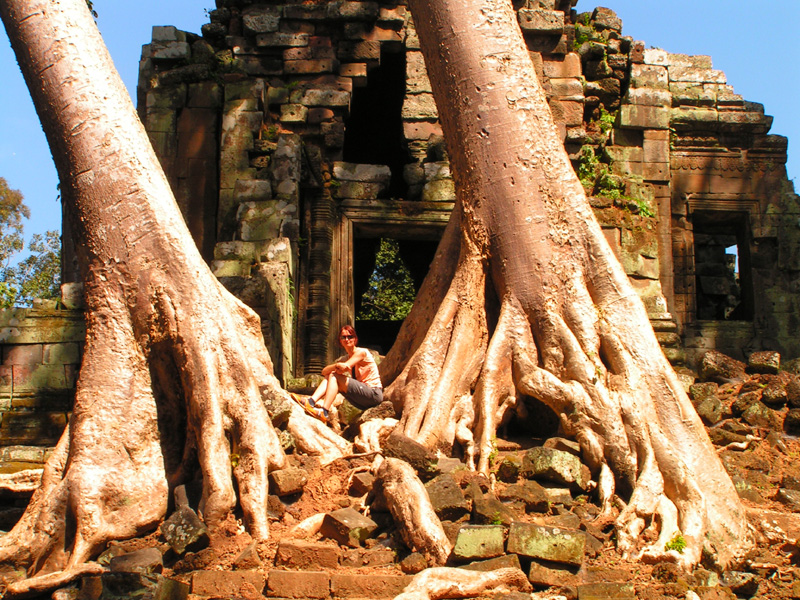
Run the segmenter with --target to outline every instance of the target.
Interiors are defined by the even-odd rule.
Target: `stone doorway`
[[[416,290],[421,285],[453,207],[453,202],[426,203],[422,207],[419,202],[391,200],[373,200],[343,207],[343,213],[334,233],[333,248],[333,264],[337,266],[332,272],[331,293],[331,334],[335,333],[344,324],[355,324],[359,333],[361,345],[379,347],[382,353],[388,351],[395,339],[401,322],[389,322],[361,323],[356,320],[357,296],[363,293],[365,280],[370,276],[374,267],[374,255],[377,246],[376,241],[382,238],[397,240],[405,263],[411,273]],[[340,351],[336,339],[330,339],[329,356],[338,356]]]

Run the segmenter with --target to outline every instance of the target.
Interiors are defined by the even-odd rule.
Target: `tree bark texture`
[[[583,456],[595,475],[606,518],[614,518],[620,548],[626,553],[696,565],[705,549],[723,565],[739,557],[751,544],[744,511],[732,484],[715,453],[704,428],[658,344],[642,304],[605,239],[566,154],[526,48],[510,1],[504,0],[409,0],[447,142],[458,202],[428,276],[395,344],[381,367],[388,398],[403,409],[401,426],[407,435],[431,448],[451,449],[459,421],[473,430],[478,468],[487,473],[496,427],[527,396],[546,403],[559,417],[564,430],[581,444]],[[680,532],[688,543],[682,555],[665,549],[665,543]],[[658,540],[645,548],[638,535],[650,526],[658,532]],[[616,494],[625,508],[614,515],[611,500]],[[471,396],[473,415],[463,409],[464,394]]]
[[[425,488],[412,466],[400,459],[386,457],[376,471],[376,478],[380,480],[384,497],[387,505],[406,545],[413,550],[421,553],[436,564],[444,564],[451,553],[452,546],[432,505]]]
[[[85,284],[87,339],[72,418],[44,472],[43,480],[20,523],[0,541],[0,559],[24,566],[30,579],[9,586],[12,594],[60,584],[79,574],[83,565],[111,539],[132,537],[156,526],[167,511],[171,489],[200,468],[204,480],[200,513],[212,527],[240,501],[248,529],[257,538],[267,537],[267,470],[283,466],[285,458],[262,401],[262,395],[282,394],[264,345],[257,316],[220,286],[197,251],[145,132],[83,0],[3,0],[0,11],[50,145],[65,197],[71,199],[67,214],[79,242],[79,256]]]
[[[512,591],[523,592],[530,592],[531,586],[524,572],[516,568],[503,568],[485,572],[443,567],[426,569],[413,577],[410,583],[394,600],[431,600],[480,597],[482,593],[489,592],[493,595],[507,594]]]

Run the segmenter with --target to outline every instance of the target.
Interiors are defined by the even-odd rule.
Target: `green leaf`
[[[375,267],[369,279],[368,287],[361,299],[361,305],[357,316],[357,320],[389,320],[396,321],[403,320],[410,311],[416,295],[412,278],[410,273],[400,257],[398,241],[390,239],[381,239],[379,247],[376,253]]]

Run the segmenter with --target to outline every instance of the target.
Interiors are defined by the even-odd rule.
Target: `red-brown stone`
[[[265,580],[263,575],[256,571],[239,571],[235,572],[223,571],[195,571],[192,576],[192,583],[191,588],[192,594],[215,597],[261,598],[264,588]]]
[[[291,598],[314,599],[328,598],[330,594],[330,576],[324,572],[304,572],[292,571],[272,570],[268,572],[267,587],[267,596],[273,598]]]
[[[334,569],[339,567],[340,547],[329,544],[300,540],[282,540],[278,546],[275,563],[293,569],[314,569],[329,568]]]
[[[360,574],[335,574],[331,576],[331,593],[336,598],[370,598],[374,599],[393,598],[399,594],[410,582],[411,577],[403,575],[397,575],[390,572],[385,574],[364,575]]]

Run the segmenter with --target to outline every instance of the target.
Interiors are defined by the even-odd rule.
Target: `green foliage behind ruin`
[[[375,267],[369,281],[367,291],[363,294],[359,311],[357,315],[357,320],[386,320],[397,321],[402,320],[408,315],[414,302],[415,292],[413,281],[410,273],[400,257],[398,241],[390,239],[382,239],[376,254]]]

